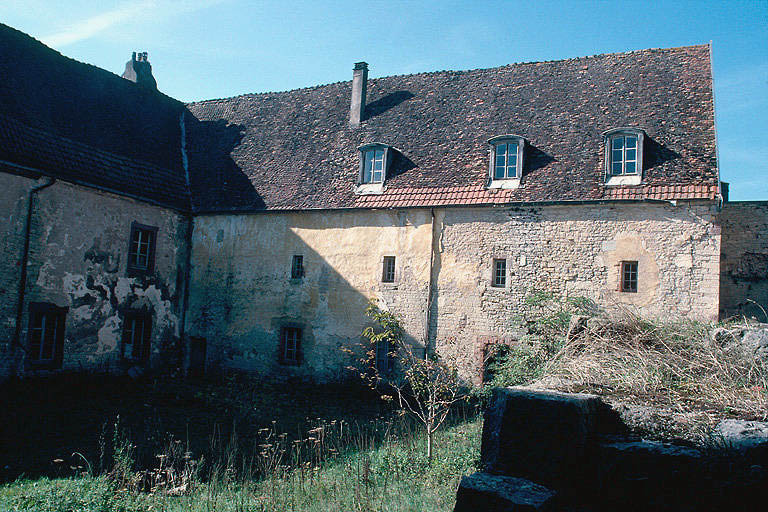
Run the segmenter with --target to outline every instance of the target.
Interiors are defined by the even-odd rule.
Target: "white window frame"
[[[643,171],[643,160],[644,130],[637,128],[624,127],[614,129],[604,132],[605,181],[607,185],[638,185],[642,183]],[[635,170],[632,172],[626,172],[626,164],[633,161],[626,158],[627,149],[626,146],[626,137],[632,137],[636,138],[635,158]],[[614,157],[614,140],[622,139],[622,147],[616,150],[621,152],[621,168],[620,172],[613,172]]]
[[[524,153],[526,140],[523,137],[512,134],[507,134],[491,138],[487,141],[490,147],[489,172],[489,183],[488,188],[512,189],[520,187],[524,166]],[[505,146],[504,163],[504,177],[496,177],[497,157],[498,148],[503,145]],[[514,176],[509,175],[509,160],[510,162],[509,144],[517,144],[517,149],[515,156],[516,163]]]
[[[375,142],[358,147],[359,155],[359,168],[357,181],[355,189],[355,193],[359,195],[376,194],[380,194],[384,192],[384,187],[387,177],[388,169],[390,165],[392,154],[392,148],[386,144]],[[366,181],[366,163],[369,159],[370,153],[373,153],[373,162],[370,179]],[[381,163],[381,171],[375,171],[375,165],[380,161]],[[376,152],[381,152],[381,160],[377,159]],[[374,178],[377,172],[381,173],[378,179]]]

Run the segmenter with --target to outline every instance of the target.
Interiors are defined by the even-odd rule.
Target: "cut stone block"
[[[525,479],[491,474],[480,472],[462,478],[457,495],[457,501],[453,512],[505,512],[552,511],[553,500],[556,493],[548,488]]]

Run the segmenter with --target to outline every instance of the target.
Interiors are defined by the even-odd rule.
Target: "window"
[[[291,273],[291,279],[300,279],[304,277],[303,255],[294,255],[292,260]]]
[[[378,372],[385,374],[389,372],[393,367],[394,362],[393,357],[394,346],[390,341],[380,340],[376,344],[376,368]]]
[[[280,362],[284,364],[296,365],[300,364],[301,358],[301,351],[302,329],[297,327],[283,327],[281,331],[281,339]]]
[[[613,177],[632,176],[630,177],[640,176],[642,169],[642,147],[644,135],[642,130],[630,128],[622,128],[606,132],[606,168],[608,179]]]
[[[362,185],[382,185],[386,180],[391,151],[389,146],[379,143],[371,143],[358,148],[361,154],[360,167],[360,171],[358,183]]]
[[[522,177],[523,161],[523,153],[525,141],[522,137],[511,135],[502,135],[504,136],[494,137],[488,141],[491,146],[491,155],[490,172],[491,182],[502,180],[518,180]]]
[[[395,279],[395,256],[384,256],[383,261],[382,278],[382,282],[387,283],[394,283]]]
[[[149,359],[151,344],[152,318],[150,313],[133,311],[124,313],[123,318],[123,325],[121,354],[124,359],[140,363],[146,363]]]
[[[620,290],[623,292],[638,292],[638,261],[623,261],[621,264],[621,271]]]
[[[497,287],[502,287],[502,288],[506,286],[506,259],[493,259],[493,269],[492,286]]]
[[[67,308],[58,307],[48,303],[31,303],[30,308],[30,319],[29,324],[27,361],[31,366],[50,369],[61,368],[63,360],[63,349]]]
[[[131,228],[130,241],[128,253],[128,272],[133,275],[150,273],[154,271],[154,263],[157,228],[133,222]]]

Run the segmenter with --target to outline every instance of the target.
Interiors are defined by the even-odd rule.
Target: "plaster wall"
[[[723,315],[744,315],[753,316],[762,321],[768,321],[768,235],[768,201],[752,201],[750,202],[731,202],[725,203],[718,219],[722,228],[721,283],[721,300],[720,305]]]
[[[426,341],[427,308],[431,308],[431,340],[440,353],[459,359],[464,377],[477,381],[486,344],[513,341],[521,334],[515,320],[526,306],[525,299],[536,290],[588,298],[605,307],[629,307],[646,316],[668,318],[676,315],[711,321],[718,316],[720,233],[714,203],[681,203],[677,205],[640,203],[506,208],[470,208],[436,209],[434,227],[430,210],[315,212],[196,217],[193,241],[193,279],[189,321],[190,334],[206,338],[215,364],[266,374],[316,377],[322,380],[340,377],[346,364],[341,347],[357,342],[366,323],[363,311],[370,297],[401,315],[411,341],[418,345]],[[302,326],[305,334],[305,357],[303,365],[292,367],[279,365],[279,336],[281,326]],[[618,292],[621,261],[639,261],[639,288],[637,293]],[[491,287],[492,258],[507,258],[507,287]],[[397,256],[397,283],[390,285],[381,282],[382,257],[387,255]],[[306,278],[290,280],[291,257],[296,253],[305,256]],[[435,248],[433,269],[430,276],[431,246]],[[431,307],[429,299],[430,277],[433,284]]]
[[[60,181],[36,194],[32,220],[24,314],[22,321],[21,347],[12,347],[9,342],[13,334],[20,261],[23,249],[23,233],[26,214],[27,191],[39,181],[0,172],[0,200],[6,237],[3,241],[2,293],[4,298],[2,308],[2,340],[5,346],[2,366],[4,374],[30,371],[23,362],[27,336],[29,303],[46,302],[67,308],[63,370],[105,369],[124,365],[120,358],[122,312],[129,309],[145,309],[153,314],[151,363],[159,364],[178,348],[179,308],[183,287],[186,222],[184,218],[169,210]],[[131,225],[133,221],[158,227],[154,274],[128,278],[126,267]]]
[[[196,217],[193,239],[192,279],[188,326],[189,335],[207,338],[210,364],[282,377],[310,377],[326,380],[341,379],[350,359],[340,348],[357,344],[366,322],[364,311],[369,298],[400,314],[411,342],[422,345],[425,336],[431,238],[430,211],[345,211]],[[282,326],[297,326],[303,329],[303,364],[296,366],[279,364],[280,331]],[[393,284],[381,283],[383,256],[396,256],[396,278]],[[293,254],[304,257],[305,278],[291,280],[290,271]]]

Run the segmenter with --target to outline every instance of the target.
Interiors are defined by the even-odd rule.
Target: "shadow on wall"
[[[317,216],[300,217],[267,214],[256,216],[240,216],[235,221],[226,217],[209,217],[196,227],[193,284],[188,323],[190,336],[208,339],[208,365],[214,372],[218,367],[245,371],[258,375],[326,381],[344,380],[350,375],[346,368],[355,361],[341,348],[361,349],[361,332],[370,323],[364,312],[371,297],[401,317],[408,331],[407,342],[419,348],[424,347],[425,315],[429,283],[414,276],[407,260],[397,257],[397,283],[382,283],[383,260],[375,249],[365,248],[365,253],[349,253],[343,249],[334,249],[332,254],[322,255],[294,231],[303,230],[306,237],[322,244],[326,242],[325,228],[345,226]],[[360,284],[354,285],[344,276],[360,276]],[[301,265],[296,264],[294,257],[301,257]],[[363,216],[356,229],[369,217]],[[339,247],[344,247],[344,240],[338,240]]]
[[[200,121],[187,111],[184,118],[187,141],[195,141],[195,144],[188,144],[186,149],[194,209],[251,210],[263,209],[265,204],[246,175],[233,159],[232,154],[244,137],[245,127],[237,124],[229,124],[226,120]]]

